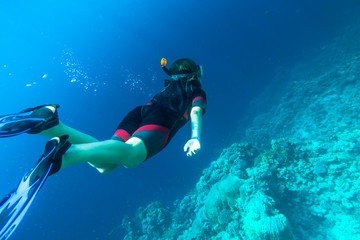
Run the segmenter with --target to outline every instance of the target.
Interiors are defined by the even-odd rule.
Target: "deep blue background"
[[[131,170],[121,169],[110,175],[102,176],[86,165],[75,166],[49,178],[12,239],[112,239],[121,239],[121,231],[110,232],[119,225],[124,215],[134,215],[136,208],[157,200],[170,207],[174,200],[183,196],[194,187],[204,168],[217,158],[223,148],[235,141],[240,141],[245,125],[244,119],[251,99],[269,84],[279,68],[286,69],[309,58],[314,49],[318,49],[335,37],[341,35],[347,25],[352,23],[360,9],[360,3],[355,0],[305,0],[293,1],[283,0],[267,1],[253,0],[193,1],[189,0],[175,1],[116,0],[88,1],[13,1],[0,3],[0,115],[45,103],[59,103],[61,107],[59,111],[62,121],[100,139],[109,139],[121,118],[136,105],[147,103],[151,96],[162,89],[164,74],[160,67],[160,59],[165,56],[170,63],[178,58],[191,57],[204,67],[203,85],[208,95],[208,108],[204,120],[202,152],[189,160],[181,150],[190,134],[190,125],[180,131],[165,150],[136,169]],[[46,139],[37,136],[25,135],[10,139],[1,139],[0,150],[0,196],[11,190],[42,153]]]

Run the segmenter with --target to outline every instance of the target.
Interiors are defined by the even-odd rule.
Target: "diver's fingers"
[[[187,156],[191,157],[192,156],[196,155],[199,151],[200,149],[199,148],[191,147],[187,154]]]

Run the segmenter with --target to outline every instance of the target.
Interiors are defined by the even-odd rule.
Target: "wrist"
[[[200,137],[191,137],[191,139],[198,139],[196,140],[200,141]]]

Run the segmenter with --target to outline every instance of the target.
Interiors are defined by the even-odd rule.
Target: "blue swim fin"
[[[15,114],[11,114],[0,116],[0,138],[7,137],[15,136],[24,133],[36,134],[44,130],[54,126],[59,123],[57,112],[53,113],[47,106],[51,106],[56,109],[60,106],[56,104],[46,104],[48,105],[43,105],[32,108],[26,109],[20,112]]]
[[[30,205],[43,185],[48,176],[59,170],[59,164],[55,161],[59,161],[59,159],[70,146],[71,145],[67,141],[68,136],[64,136],[60,138],[57,137],[50,140],[46,144],[44,153],[40,158],[36,165],[25,174],[15,190],[9,193],[0,203],[0,240],[7,240],[16,228],[24,216]]]

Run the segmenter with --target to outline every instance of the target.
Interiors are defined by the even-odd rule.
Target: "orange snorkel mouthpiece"
[[[162,58],[161,61],[161,66],[164,67],[166,66],[167,62],[168,61],[164,58]]]

